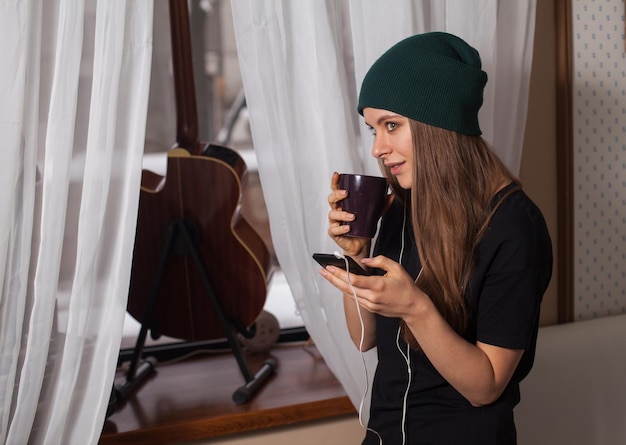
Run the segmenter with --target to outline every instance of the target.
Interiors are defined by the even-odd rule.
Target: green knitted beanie
[[[362,116],[364,108],[369,107],[391,111],[420,122],[470,135],[481,135],[478,121],[478,113],[483,101],[483,90],[487,80],[487,74],[481,70],[481,61],[478,52],[461,39],[451,34],[440,32],[432,32],[412,36],[401,41],[385,52],[372,66],[363,80],[359,98],[358,111]]]

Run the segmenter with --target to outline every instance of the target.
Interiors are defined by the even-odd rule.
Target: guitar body
[[[165,233],[174,221],[184,221],[212,288],[229,322],[242,327],[250,327],[263,310],[273,266],[269,250],[261,238],[241,215],[239,211],[247,173],[245,163],[235,151],[225,147],[210,145],[202,155],[193,155],[183,148],[172,149],[168,154],[166,177],[147,171],[143,171],[128,307],[128,312],[142,324],[156,277],[159,281],[157,297],[149,325],[152,333],[187,340],[206,340],[224,338],[225,333],[192,256],[184,248],[181,237],[177,236],[167,259],[161,275],[157,277],[160,258],[165,247]]]

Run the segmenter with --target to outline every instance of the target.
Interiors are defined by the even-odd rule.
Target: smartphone
[[[346,261],[342,258],[338,258],[333,254],[317,253],[313,253],[313,259],[317,261],[321,266],[325,267],[329,265],[340,268],[346,271]],[[348,262],[349,272],[359,275],[371,275],[371,273],[362,268],[354,259],[349,256],[345,256]]]

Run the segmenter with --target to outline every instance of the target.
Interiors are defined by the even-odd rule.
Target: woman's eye
[[[375,136],[376,134],[376,132],[374,128],[370,126],[367,126],[368,130],[372,136]]]
[[[387,122],[386,125],[388,131],[392,131],[397,128],[398,125],[396,123],[392,122]]]

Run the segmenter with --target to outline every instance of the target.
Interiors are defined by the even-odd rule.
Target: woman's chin
[[[396,177],[398,181],[398,183],[402,189],[409,190],[411,189],[412,183],[411,178],[405,177],[401,175]]]

